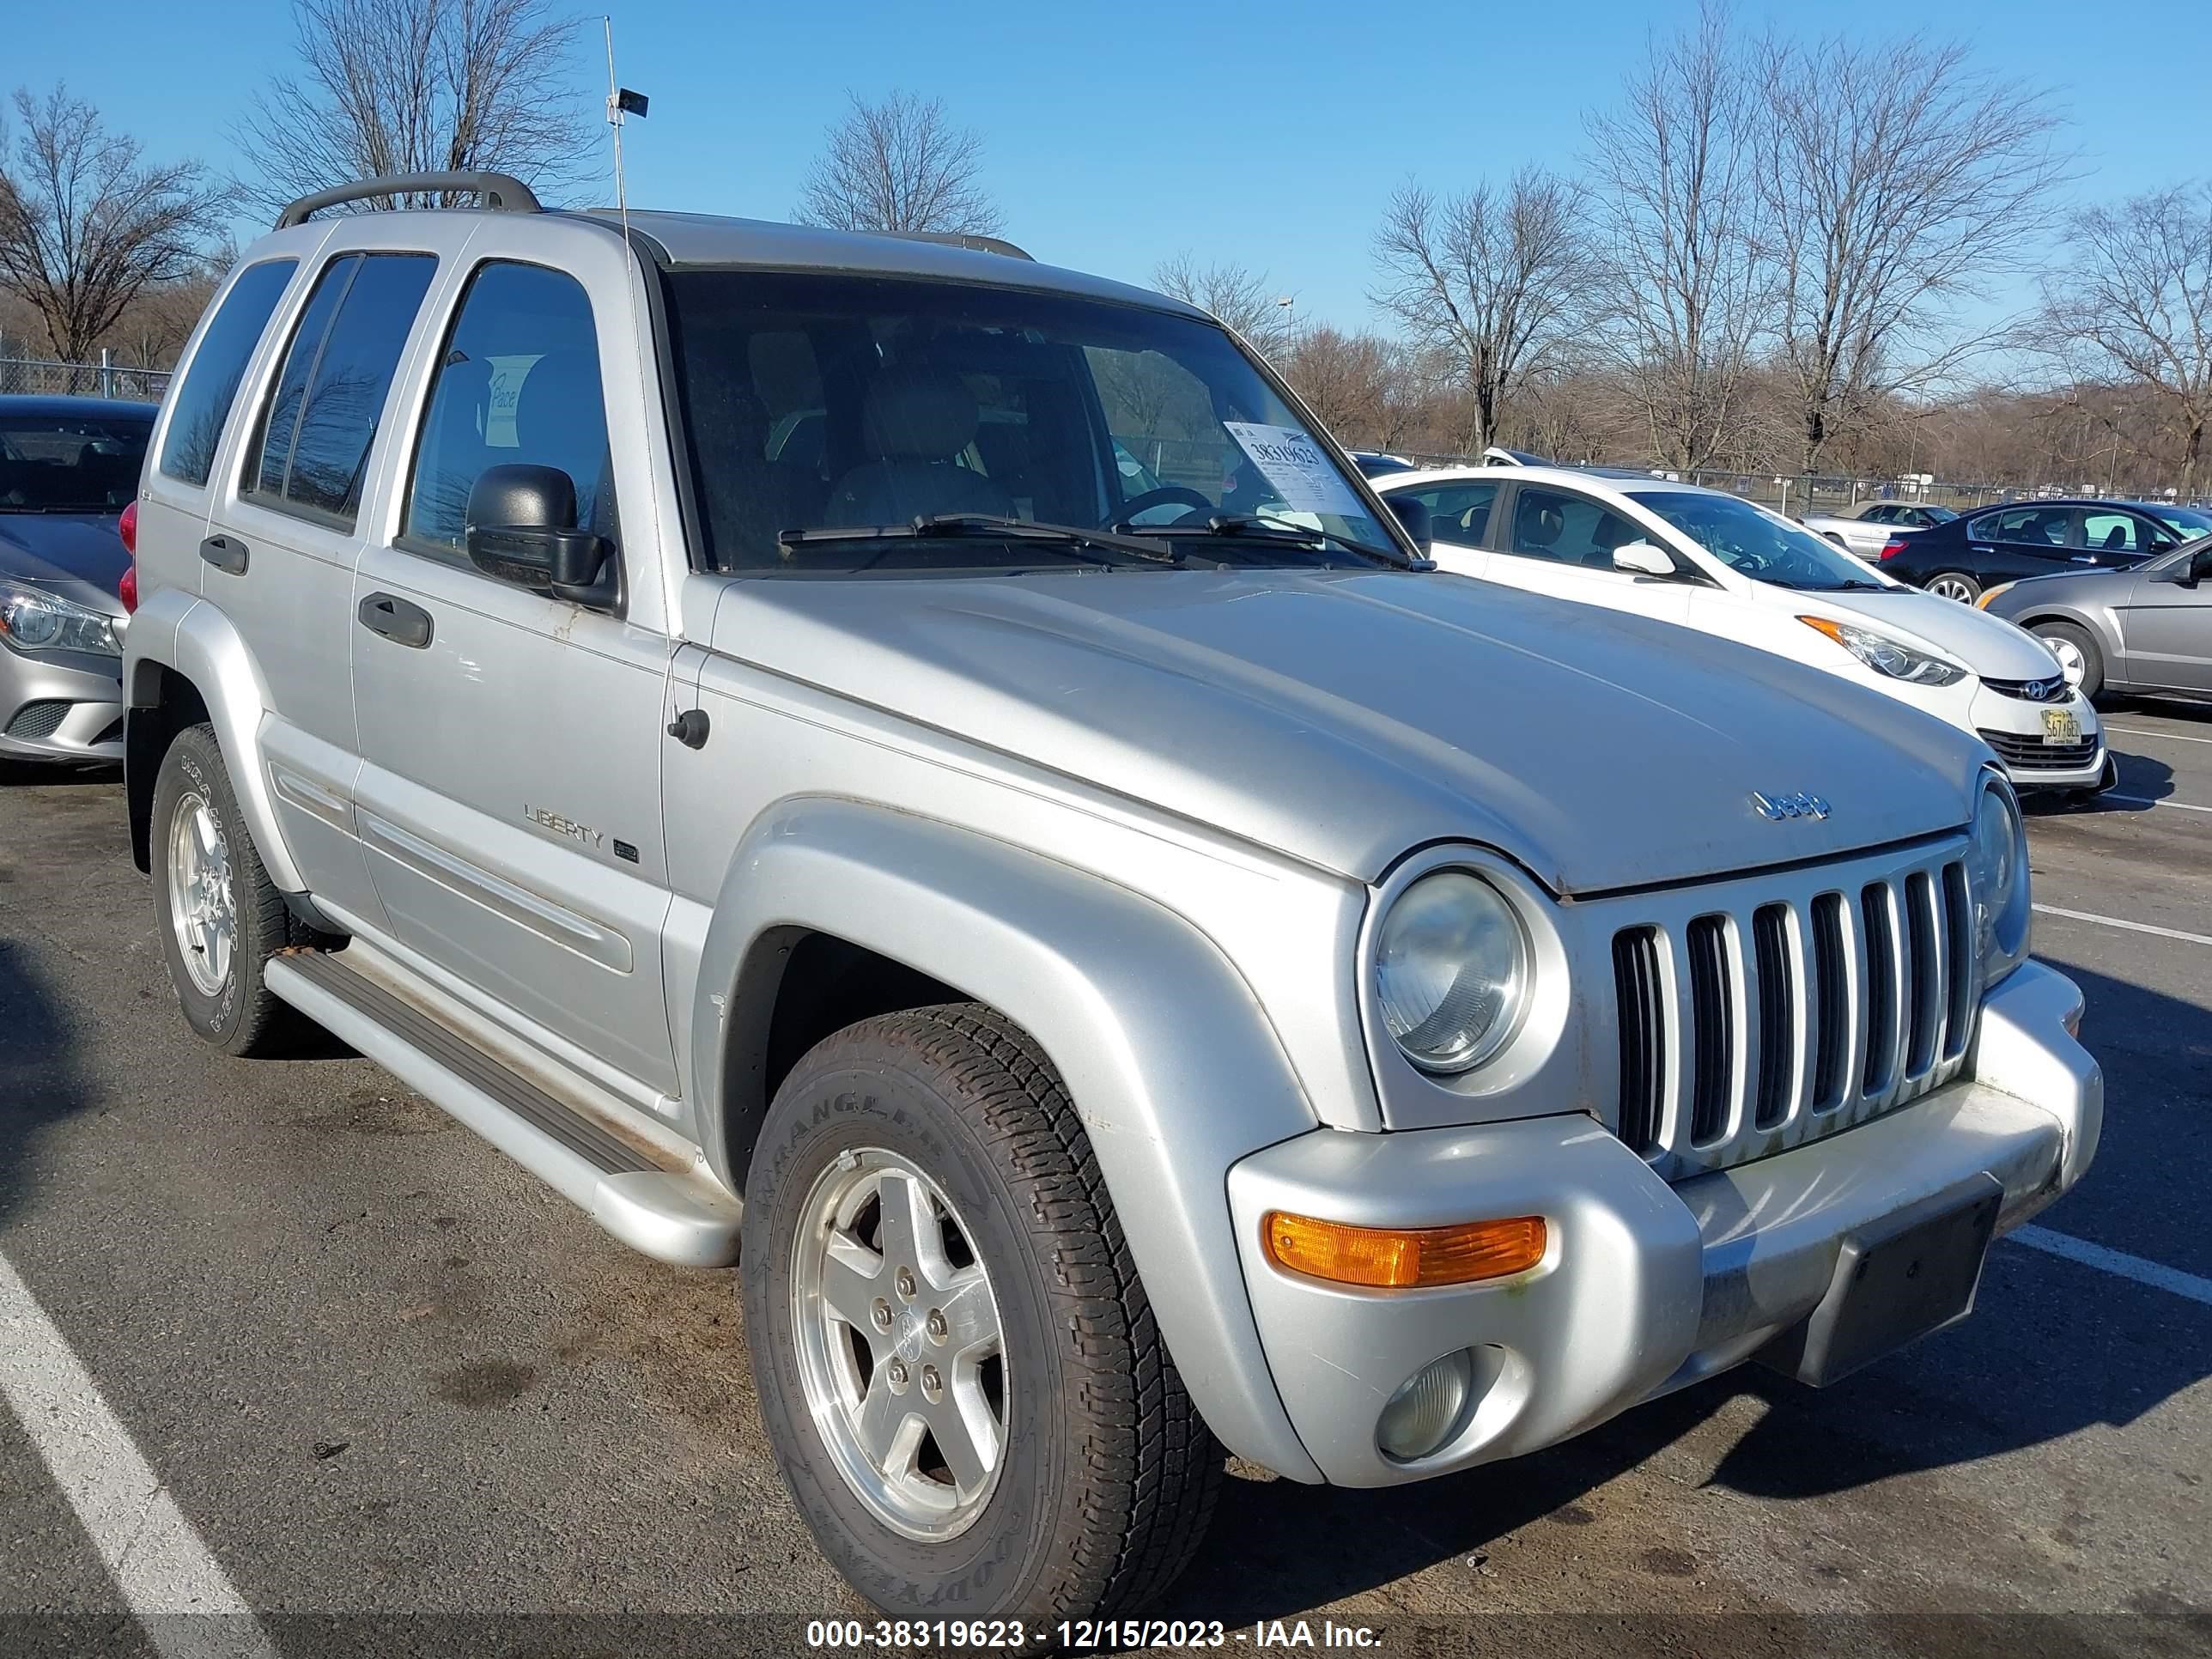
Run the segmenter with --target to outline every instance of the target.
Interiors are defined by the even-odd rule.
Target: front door
[[[658,802],[668,639],[609,611],[560,600],[482,574],[464,550],[470,493],[486,468],[513,462],[559,469],[574,485],[577,526],[596,530],[620,553],[623,525],[614,498],[599,325],[584,287],[570,274],[517,261],[486,260],[470,275],[433,371],[393,538],[366,547],[356,576],[351,659],[364,765],[356,795],[363,854],[398,940],[449,974],[496,1016],[513,1012],[583,1052],[564,1054],[621,1092],[674,1092],[677,1082],[662,988],[661,941],[669,902]]]
[[[1680,577],[1661,577],[1620,570],[1613,562],[1615,550],[1643,541],[1680,566],[1682,562],[1641,526],[1590,497],[1554,487],[1516,483],[1502,507],[1506,516],[1497,530],[1487,577],[1491,580],[1569,600],[1676,623],[1687,621],[1692,586]]]
[[[2212,570],[2193,586],[2152,580],[2148,573],[2136,573],[2121,617],[2124,677],[2130,685],[2170,689],[2200,694],[2212,694]]]

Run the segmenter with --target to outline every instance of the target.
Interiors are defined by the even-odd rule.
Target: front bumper
[[[120,662],[77,653],[33,657],[0,644],[0,757],[12,761],[119,762],[123,756],[122,726],[124,708]]]
[[[1984,686],[1978,686],[1971,704],[1970,719],[1976,733],[1990,741],[2016,790],[2050,788],[2076,789],[2095,786],[2100,780],[2108,758],[2101,726],[2093,705],[2075,692],[2064,703],[2039,704],[2006,696]],[[2056,763],[2045,751],[2043,716],[2046,708],[2064,710],[2076,716],[2084,744]]]
[[[1230,1170],[1230,1201],[1255,1320],[1284,1407],[1313,1462],[1330,1482],[1358,1487],[1398,1484],[1541,1449],[1591,1427],[1632,1405],[1735,1364],[1808,1316],[1826,1292],[1844,1238],[1986,1171],[2003,1186],[1999,1231],[2016,1225],[2074,1184],[2093,1158],[2102,1117],[2102,1075],[2069,1030],[2081,1006],[2077,988],[2051,969],[2027,963],[1985,1000],[1967,1077],[1869,1122],[1787,1152],[1669,1186],[1611,1133],[1581,1114],[1438,1130],[1365,1135],[1322,1129],[1253,1154]],[[1324,1283],[1276,1268],[1261,1248],[1262,1217],[1274,1208],[1367,1226],[1425,1226],[1485,1217],[1542,1214],[1550,1235],[1545,1261],[1510,1280],[1425,1291],[1377,1291]],[[1480,1400],[1443,1451],[1410,1464],[1388,1460],[1376,1447],[1376,1421],[1391,1393],[1427,1363],[1466,1346],[1478,1350]]]

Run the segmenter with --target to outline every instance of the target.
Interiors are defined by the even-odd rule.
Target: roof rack
[[[393,175],[367,179],[302,197],[288,204],[276,218],[275,228],[282,230],[304,222],[317,211],[348,202],[424,191],[471,191],[482,195],[486,210],[497,211],[541,212],[541,204],[528,186],[511,175],[492,171],[465,170]]]
[[[971,233],[915,231],[883,229],[871,233],[902,239],[960,247],[970,251],[988,252],[1035,263],[1033,256],[1019,246],[999,237]]]

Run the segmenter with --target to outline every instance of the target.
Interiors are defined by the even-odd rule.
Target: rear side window
[[[2026,507],[1990,514],[1975,520],[1972,532],[1977,538],[2035,546],[2065,546],[2069,539],[2069,514],[2063,509]]]
[[[558,468],[574,484],[578,525],[617,541],[609,471],[609,443],[592,310],[583,287],[565,273],[517,263],[495,262],[483,266],[468,283],[438,368],[419,440],[402,533],[412,540],[457,550],[462,546],[469,495],[484,471],[494,465],[520,463]]]
[[[163,474],[194,486],[205,485],[246,364],[297,265],[294,259],[256,263],[239,275],[214,317],[177,392],[158,465]]]
[[[247,494],[352,525],[358,510],[365,467],[400,355],[436,267],[431,254],[354,254],[333,259],[319,277],[264,410],[256,449],[243,476]]]
[[[1449,543],[1480,547],[1487,534],[1490,516],[1498,487],[1495,483],[1445,484],[1416,489],[1393,491],[1393,497],[1408,495],[1421,501],[1431,513],[1432,537]]]

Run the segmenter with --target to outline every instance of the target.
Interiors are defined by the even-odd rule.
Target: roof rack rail
[[[286,206],[276,218],[275,228],[282,230],[304,222],[317,211],[348,202],[429,191],[476,192],[483,196],[486,209],[497,211],[541,212],[541,204],[528,186],[511,175],[492,171],[465,170],[381,176],[341,185],[297,198]]]
[[[969,233],[882,229],[872,233],[902,239],[956,246],[971,251],[988,252],[1035,263],[1033,256],[1016,244],[994,236]]]

